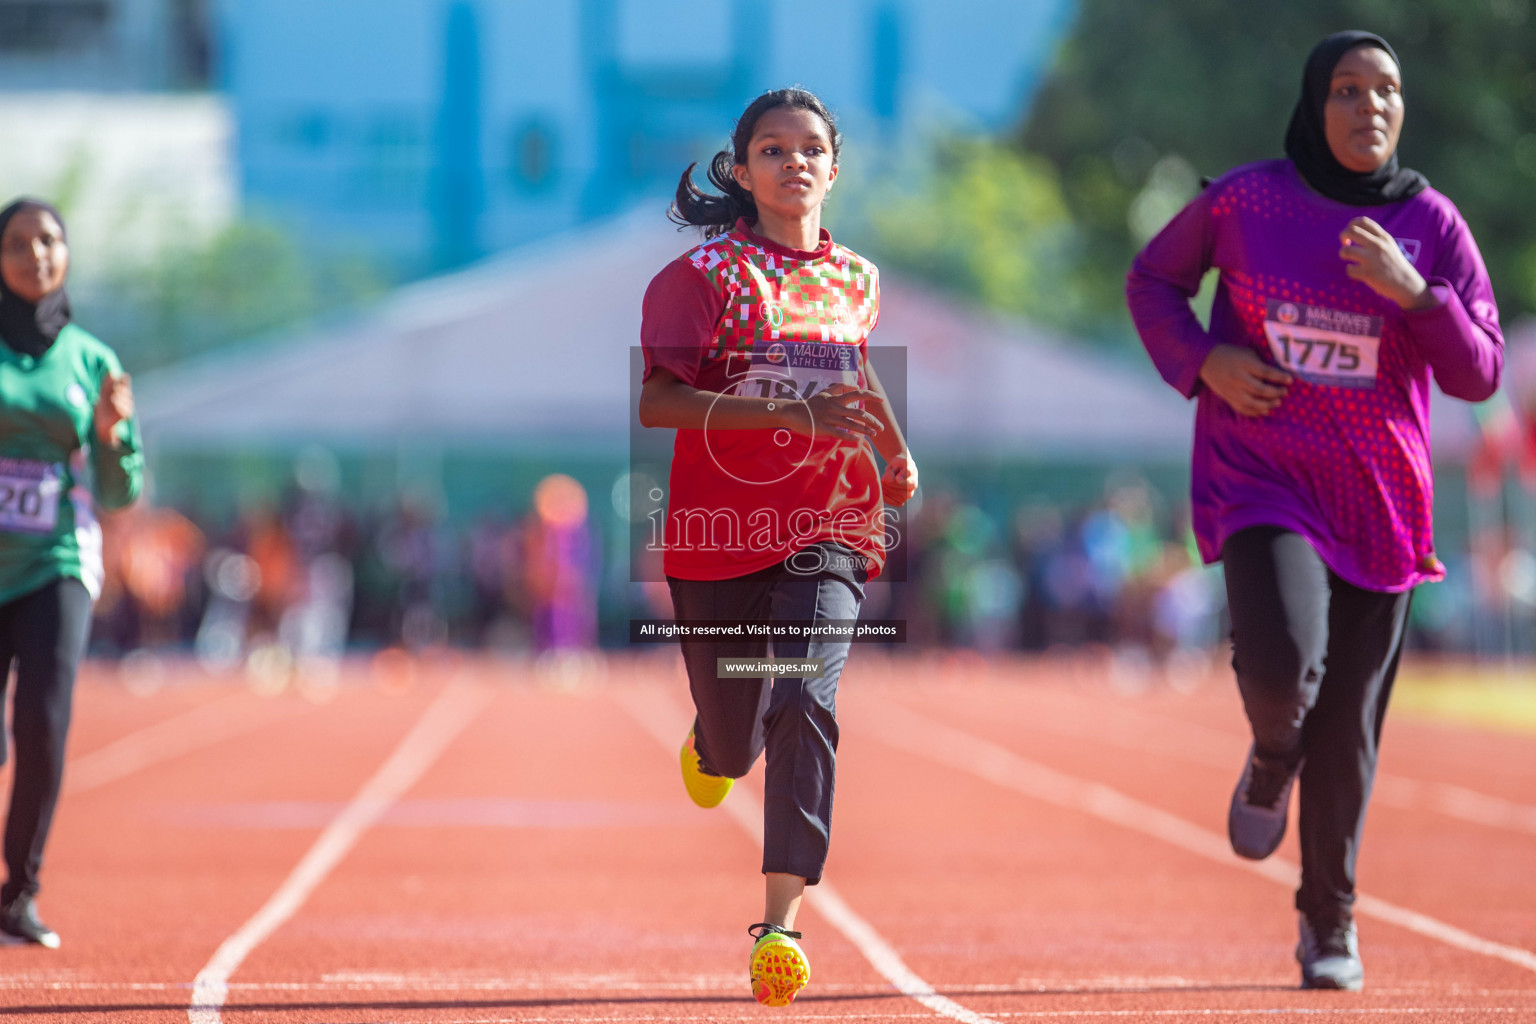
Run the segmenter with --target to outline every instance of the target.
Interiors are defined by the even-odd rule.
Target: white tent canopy
[[[147,444],[159,452],[233,450],[317,443],[343,449],[393,450],[415,443],[525,451],[575,451],[622,456],[632,416],[631,347],[638,344],[641,300],[650,278],[696,236],[675,232],[653,210],[490,260],[458,273],[402,288],[370,311],[336,326],[211,354],[143,376],[136,385]],[[1148,365],[1118,359],[1090,346],[1063,342],[1017,321],[986,315],[889,276],[882,284],[882,318],[871,344],[907,349],[907,428],[915,453],[1104,460],[1179,460],[1188,451],[1192,406],[1163,384]]]

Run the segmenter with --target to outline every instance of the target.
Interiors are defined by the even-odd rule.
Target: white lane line
[[[1289,1015],[1306,1016],[1386,1016],[1394,1020],[1399,1016],[1428,1016],[1482,1014],[1529,1014],[1532,1008],[1506,1007],[1375,1007],[1371,1008],[1341,1007],[1287,1007],[1262,1009],[1214,1008],[1139,1010],[1083,1010],[999,1012],[996,1017],[1012,1019],[1101,1018],[1210,1017],[1248,1017],[1272,1019]]]
[[[1289,1007],[1285,1008],[1224,1008],[1085,1010],[1000,1011],[991,1015],[998,1019],[1035,1019],[1204,1017],[1274,1019],[1293,1015],[1307,1017],[1369,1016],[1393,1018],[1397,1015],[1436,1018],[1442,1016],[1531,1014],[1531,1007]],[[595,1017],[483,1017],[436,1020],[436,1024],[624,1024],[628,1022],[677,1022],[678,1016],[626,1016]],[[922,1014],[871,1013],[833,1014],[795,1013],[793,1020],[839,1021],[932,1019]],[[763,1020],[759,1014],[713,1014],[709,1020]],[[395,1018],[393,1024],[408,1024],[403,1019]]]
[[[346,980],[227,982],[228,992],[329,994],[347,993],[451,992],[540,994],[551,997],[577,993],[647,992],[692,997],[702,994],[721,995],[729,1002],[739,1000],[741,986],[739,974],[668,978],[586,974],[578,975],[455,980],[430,976],[377,980]],[[1136,983],[1087,979],[1022,980],[1015,983],[961,983],[944,985],[947,993],[975,996],[1022,995],[1165,995],[1209,988],[1208,980],[1174,979]],[[47,981],[8,976],[0,979],[0,990],[185,992],[186,982],[102,982],[65,980]],[[1371,986],[1371,999],[1418,998],[1431,994],[1448,998],[1521,998],[1536,1001],[1536,989],[1489,989],[1425,984],[1407,987]],[[886,984],[817,982],[815,996],[902,996]],[[1230,991],[1248,987],[1258,990],[1274,988],[1272,978],[1235,978],[1226,982]]]
[[[64,793],[75,794],[97,788],[152,766],[265,726],[280,717],[266,709],[277,705],[286,713],[292,713],[293,704],[273,705],[245,693],[237,693],[209,703],[131,733],[90,752],[71,759],[67,763],[64,782]]]
[[[1288,1007],[1269,1009],[1208,1008],[1185,1009],[1022,1011],[997,1013],[996,1017],[1012,1019],[1103,1018],[1214,1017],[1248,1017],[1268,1019],[1290,1015],[1305,1016],[1385,1016],[1395,1020],[1398,1016],[1426,1016],[1436,1018],[1442,1015],[1495,1014],[1531,1013],[1531,1008],[1503,1007],[1378,1007],[1374,1008],[1316,1007]]]
[[[1385,797],[1389,805],[1414,809],[1422,807],[1464,821],[1488,827],[1536,835],[1536,807],[1481,793],[1448,783],[1430,782],[1383,774],[1378,777],[1377,799]]]
[[[939,1015],[968,1024],[989,1024],[991,1018],[973,1011],[942,995],[907,966],[893,947],[843,900],[834,887],[824,880],[816,886],[814,895],[806,902],[838,930],[899,993],[916,1001]],[[621,702],[640,725],[666,749],[675,754],[687,732],[688,715],[671,700],[653,691],[647,698],[632,692],[621,693]],[[761,846],[763,811],[761,802],[744,787],[738,786],[722,806]]]
[[[1230,733],[1138,709],[1120,708],[1113,722],[1090,725],[1037,715],[1023,724],[1059,735],[1233,772],[1234,779],[1249,741],[1245,735],[1235,731]],[[1379,803],[1400,810],[1427,810],[1481,826],[1536,835],[1536,807],[1478,792],[1449,783],[1426,781],[1379,771],[1373,798]],[[1127,715],[1140,720],[1139,724],[1126,721]]]
[[[956,769],[963,770],[1036,799],[1072,810],[1085,811],[1108,822],[1138,831],[1211,860],[1248,871],[1292,888],[1299,883],[1299,867],[1277,856],[1258,862],[1243,860],[1231,853],[1227,839],[1149,804],[1137,800],[1100,783],[1079,779],[1026,759],[994,743],[940,723],[882,699],[859,710],[864,730],[887,744]],[[1499,959],[1536,972],[1536,953],[1490,940],[1377,897],[1359,893],[1355,907],[1361,914],[1385,921],[1465,951]]]
[[[218,948],[206,966],[196,975],[188,1016],[190,1024],[220,1024],[220,1009],[227,999],[229,979],[249,954],[299,909],[308,897],[397,798],[414,785],[489,700],[489,692],[457,680],[445,688],[383,764],[330,823],[286,879],[263,906]]]

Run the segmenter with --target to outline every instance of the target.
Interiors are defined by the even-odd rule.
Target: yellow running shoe
[[[749,960],[749,975],[753,993],[759,1003],[772,1007],[782,1007],[790,1005],[810,980],[810,970],[808,958],[797,942],[802,933],[785,930],[782,926],[760,923],[749,927],[749,934],[756,938]]]
[[[691,799],[700,807],[711,808],[718,806],[732,789],[734,779],[705,773],[702,769],[700,758],[695,749],[695,732],[691,729],[680,751],[681,770],[686,790]]]

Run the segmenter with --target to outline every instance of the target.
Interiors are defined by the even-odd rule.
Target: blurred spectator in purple
[[[576,480],[563,474],[553,474],[541,481],[534,492],[533,507],[524,528],[524,579],[530,602],[532,635],[536,651],[585,649],[596,645],[596,562],[592,531],[588,523],[588,504],[586,492]]]

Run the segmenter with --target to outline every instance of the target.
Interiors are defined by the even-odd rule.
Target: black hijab
[[[9,289],[0,274],[0,338],[16,352],[39,357],[48,350],[72,317],[69,299],[63,286],[46,295],[36,304],[25,301]],[[60,225],[61,232],[65,231],[63,218],[53,206],[37,200],[21,198],[0,211],[0,240],[11,221],[17,214],[27,210],[37,210],[50,213]]]
[[[1373,172],[1359,173],[1346,169],[1332,154],[1325,135],[1324,110],[1334,69],[1346,52],[1361,46],[1375,47],[1384,51],[1401,67],[1396,54],[1385,40],[1371,33],[1353,30],[1331,34],[1313,48],[1305,65],[1301,96],[1296,105],[1286,134],[1285,151],[1307,183],[1320,194],[1342,203],[1358,206],[1377,206],[1413,197],[1429,185],[1427,179],[1417,171],[1400,167],[1395,151],[1383,165]]]

